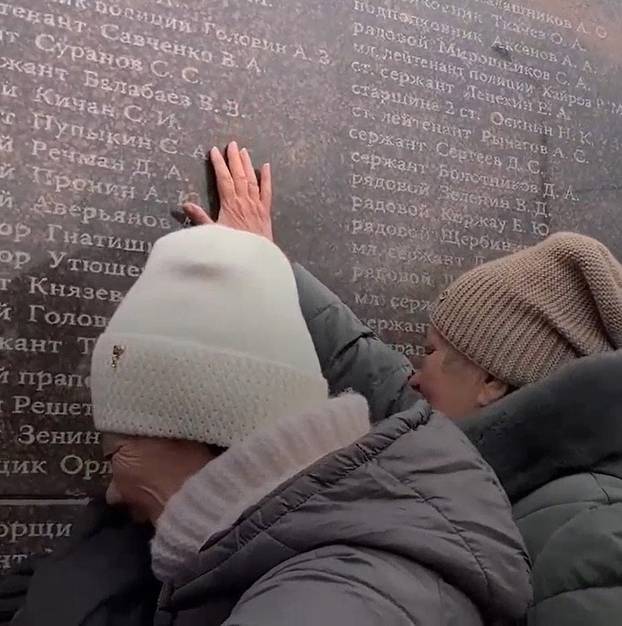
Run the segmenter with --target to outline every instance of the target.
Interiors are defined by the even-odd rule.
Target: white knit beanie
[[[227,448],[245,439],[253,431],[284,416],[306,410],[327,399],[328,392],[313,344],[299,306],[297,288],[291,266],[281,251],[265,238],[213,224],[172,233],[156,242],[143,273],[123,300],[97,343],[93,354],[91,381],[95,427],[102,432],[199,441]]]

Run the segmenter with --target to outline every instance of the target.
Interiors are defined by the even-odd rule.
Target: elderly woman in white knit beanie
[[[282,252],[270,241],[268,173],[265,168],[261,192],[248,154],[230,146],[228,167],[217,150],[213,153],[221,199],[220,225],[208,224],[169,235],[156,243],[143,273],[119,307],[94,350],[91,379],[95,425],[104,435],[104,449],[114,472],[107,500],[130,509],[134,520],[153,526],[150,566],[162,585],[157,604],[145,587],[144,545],[117,525],[103,527],[36,572],[26,606],[18,617],[18,625],[76,626],[157,624],[171,626],[239,625],[254,626],[387,626],[505,623],[523,617],[530,600],[528,559],[506,498],[494,474],[454,424],[422,402],[370,430],[368,405],[364,397],[352,393],[331,398],[299,303],[294,271]],[[237,230],[251,226],[258,234]]]
[[[433,408],[452,416],[498,474],[512,502],[516,518],[532,558],[535,601],[528,614],[529,626],[609,626],[622,620],[622,351],[622,266],[605,246],[593,239],[573,233],[559,233],[537,245],[467,272],[439,296],[431,316],[425,358],[416,373],[405,358],[385,346],[341,301],[301,267],[295,267],[301,302],[324,372],[333,391],[352,387],[367,397],[375,421],[413,405],[419,391]],[[197,224],[207,219],[199,207],[189,206],[186,213]]]

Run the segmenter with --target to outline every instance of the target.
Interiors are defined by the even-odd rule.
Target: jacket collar
[[[497,474],[510,498],[514,502],[541,486],[559,477],[574,473],[599,470],[622,477],[622,350],[579,359],[540,382],[520,389],[471,418],[459,424]]]
[[[149,541],[153,530],[144,526],[138,526],[122,512],[108,507],[103,501],[97,500],[88,506],[80,522],[75,524],[74,535],[67,545],[38,563],[29,585],[26,604],[15,619],[15,623],[33,626],[63,626],[98,622],[110,609],[125,617],[121,622],[127,626],[136,626],[147,623],[153,616],[160,584],[154,579],[150,566]]]
[[[157,524],[156,534],[152,544],[153,571],[162,582],[179,584],[191,579],[202,572],[203,548],[212,537],[229,529],[246,509],[255,505],[280,485],[332,452],[350,445],[370,430],[368,404],[363,397],[355,394],[347,394],[338,398],[330,399],[314,409],[279,420],[269,427],[257,431],[242,442],[230,448],[188,480],[177,494],[170,500]]]

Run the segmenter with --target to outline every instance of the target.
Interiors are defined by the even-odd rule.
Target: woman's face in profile
[[[152,483],[155,477],[150,475],[153,471],[149,458],[149,446],[144,438],[130,437],[105,433],[102,438],[102,444],[104,456],[111,464],[112,477],[106,493],[106,500],[110,506],[126,506],[133,520],[140,523],[149,521],[151,507],[149,489],[145,489],[145,485]]]
[[[104,456],[111,464],[112,477],[106,493],[106,501],[112,506],[125,506],[134,521],[141,523],[149,521],[155,524],[169,499],[183,486],[184,482],[217,456],[220,450],[199,442],[122,435],[103,433],[102,444]]]
[[[410,381],[411,386],[421,393],[428,402],[432,408],[446,415],[454,420],[458,420],[474,413],[481,407],[480,397],[486,378],[485,372],[456,351],[434,328],[430,327],[426,336],[425,354],[420,367],[413,376]]]

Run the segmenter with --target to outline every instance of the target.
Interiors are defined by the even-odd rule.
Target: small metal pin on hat
[[[114,370],[117,368],[120,360],[126,349],[125,346],[115,345],[112,352],[111,366]]]

